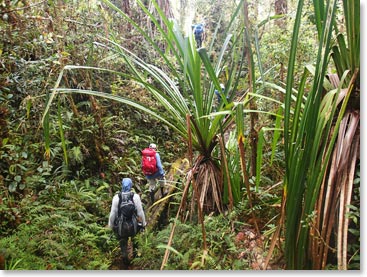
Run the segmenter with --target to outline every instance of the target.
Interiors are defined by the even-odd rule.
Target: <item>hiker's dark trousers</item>
[[[195,36],[195,39],[197,43],[197,48],[200,48],[202,44],[202,36],[201,35],[199,36]]]

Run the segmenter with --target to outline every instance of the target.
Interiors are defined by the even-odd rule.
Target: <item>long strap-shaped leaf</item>
[[[323,175],[320,171],[322,158],[318,153],[323,153],[326,145],[324,141],[325,135],[329,132],[324,127],[323,118],[320,118],[320,108],[325,75],[329,60],[330,46],[333,22],[335,17],[336,1],[330,4],[328,0],[323,16],[324,20],[321,25],[322,29],[318,53],[317,64],[312,88],[307,97],[303,112],[300,112],[300,102],[303,96],[299,95],[297,102],[296,111],[291,122],[290,114],[291,107],[290,103],[291,97],[296,49],[303,5],[303,1],[299,1],[293,36],[288,70],[285,112],[285,136],[286,174],[285,187],[287,195],[286,220],[286,251],[287,267],[290,269],[303,269],[305,265],[308,233],[307,225],[302,224],[310,215],[314,195],[318,193],[319,184],[315,182],[318,178],[319,174]],[[303,92],[304,88],[302,82],[298,92]],[[291,123],[293,124],[292,133],[290,127]]]

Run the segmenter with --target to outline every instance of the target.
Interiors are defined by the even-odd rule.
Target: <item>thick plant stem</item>
[[[219,136],[219,140],[221,149],[222,157],[226,172],[228,187],[228,188],[229,208],[231,212],[233,209],[233,197],[231,183],[230,177],[227,160],[225,151],[225,147],[224,143],[223,138],[222,136]]]
[[[255,127],[258,121],[258,113],[250,113],[250,134],[251,156],[251,163],[250,176],[256,176],[256,172],[257,150],[258,136],[258,132]],[[247,49],[246,53],[247,61],[249,65],[253,65],[252,57],[251,56],[252,52],[250,48],[251,48],[251,44],[250,40],[251,36],[250,29],[250,24],[248,16],[248,4],[246,0],[244,2],[244,22],[247,34],[246,45],[245,49]],[[249,91],[250,93],[254,92],[254,86],[253,82],[254,78],[253,74],[253,70],[248,70],[248,77]],[[250,110],[257,110],[257,106],[255,101],[253,98],[250,102]]]
[[[243,137],[240,138],[238,142],[239,149],[240,151],[241,165],[243,173],[243,179],[245,184],[248,197],[249,205],[250,205],[251,213],[254,223],[257,233],[260,234],[260,233],[255,215],[253,209],[252,199],[252,195],[251,193],[249,179],[246,169],[245,154],[245,150],[243,141]]]

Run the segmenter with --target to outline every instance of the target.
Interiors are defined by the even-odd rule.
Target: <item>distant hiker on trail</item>
[[[155,143],[151,143],[148,148],[142,149],[142,170],[149,184],[149,189],[151,204],[153,204],[155,199],[154,198],[156,186],[158,184],[161,192],[161,196],[164,197],[165,195],[164,190],[166,183],[165,177],[165,173],[161,161],[160,156],[157,151],[157,147]]]
[[[216,90],[214,91],[217,97],[218,101],[218,105],[220,105],[222,101],[222,94],[217,91],[219,90]],[[221,82],[220,86],[223,94],[225,93],[225,88],[223,84]],[[229,98],[227,95],[226,98],[227,102],[229,99]]]
[[[144,230],[146,223],[145,216],[141,201],[140,196],[131,190],[133,184],[131,178],[123,178],[121,192],[117,193],[113,198],[109,218],[109,226],[114,232],[119,241],[122,255],[122,260],[125,265],[129,265],[130,261],[129,260],[127,246],[130,237],[133,243],[133,255],[136,256],[137,244],[133,238],[140,230]]]
[[[202,23],[198,23],[200,24],[192,25],[194,37],[197,44],[197,48],[201,48],[202,47],[202,43],[204,39],[204,24]]]

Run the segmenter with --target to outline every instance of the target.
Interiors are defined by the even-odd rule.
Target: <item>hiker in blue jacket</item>
[[[133,193],[132,199],[134,203],[136,211],[137,219],[137,223],[140,227],[136,226],[136,231],[135,236],[138,231],[144,229],[146,225],[146,221],[145,216],[140,197],[137,193]],[[115,231],[116,225],[115,227],[116,222],[114,221],[118,218],[119,200],[119,193],[114,195],[112,202],[109,218],[108,226]],[[129,236],[122,235],[121,237],[116,234],[119,241],[122,255],[122,260],[125,265],[128,265],[130,262],[128,256],[128,252],[127,248]],[[131,178],[123,178],[122,182],[121,193],[126,194],[131,193],[133,184]],[[134,256],[136,255],[137,245],[135,241],[132,236],[133,246],[133,250]]]
[[[202,23],[198,23],[200,24],[192,25],[193,29],[194,36],[197,44],[197,48],[201,48],[203,40],[204,40],[204,24]]]
[[[148,182],[149,186],[149,191],[151,203],[152,205],[154,202],[154,196],[157,184],[159,185],[162,198],[165,195],[164,190],[166,182],[165,179],[165,172],[163,168],[159,153],[157,151],[157,147],[156,144],[152,143],[149,145],[149,149],[156,151],[155,155],[156,161],[157,170],[154,174],[150,175],[145,174],[145,176]]]

